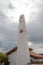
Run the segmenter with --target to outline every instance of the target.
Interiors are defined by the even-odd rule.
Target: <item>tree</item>
[[[2,65],[2,63],[8,60],[8,56],[7,55],[0,52],[0,61],[1,65]]]

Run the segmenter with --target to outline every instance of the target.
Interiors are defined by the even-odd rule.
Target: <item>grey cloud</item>
[[[18,25],[17,23],[13,23],[10,19],[9,21],[9,17],[8,19],[2,11],[0,11],[0,15],[1,13],[0,18],[0,47],[9,48],[10,48],[14,46],[15,46],[16,42],[17,31]],[[9,46],[10,46],[11,47],[9,47]]]
[[[29,36],[28,39],[29,37],[28,41],[29,40],[32,42],[40,42],[38,43],[43,42],[43,8],[42,10],[43,5],[42,7],[41,5],[43,2],[43,0],[40,4],[39,2],[39,7],[40,5],[38,14],[36,12],[37,16],[35,19],[35,20],[30,21],[29,25],[28,23]]]
[[[39,41],[39,42],[43,41],[43,24],[42,24],[39,22],[33,22],[28,24],[30,25],[27,27],[29,27],[28,31],[29,29],[29,39],[32,41]]]
[[[7,17],[6,16],[4,13],[2,8],[1,7],[0,14],[0,48],[3,47],[5,47],[6,50],[10,48],[8,47],[12,48],[11,47],[15,46],[15,45],[17,42],[17,33],[18,27],[18,23],[15,23],[13,22]],[[32,43],[34,47],[39,47],[37,46],[42,47],[43,47],[43,2],[42,2],[43,0],[40,1],[40,2],[38,6],[38,13],[34,13],[34,15],[32,14],[34,18],[36,16],[35,20],[33,17],[34,20],[32,20],[28,23],[27,27],[28,35],[27,33],[28,41],[32,42]],[[10,9],[12,9],[12,5],[10,5]],[[2,5],[1,4],[1,6],[2,6]]]
[[[14,7],[10,2],[9,5],[9,9],[14,9]]]
[[[8,8],[9,0],[0,0],[0,9],[4,10],[2,9],[7,8]]]

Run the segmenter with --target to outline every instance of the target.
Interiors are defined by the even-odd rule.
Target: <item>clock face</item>
[[[20,34],[21,33],[25,32],[22,30],[20,30]],[[26,32],[26,30],[24,31]]]
[[[20,33],[23,33],[23,30],[20,30]]]

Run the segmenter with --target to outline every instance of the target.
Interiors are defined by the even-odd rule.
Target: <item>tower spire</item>
[[[16,61],[16,65],[20,65],[30,63],[30,57],[28,45],[27,38],[27,34],[26,36],[27,33],[26,28],[25,19],[24,15],[21,15],[19,21],[19,27],[18,38],[17,51]]]

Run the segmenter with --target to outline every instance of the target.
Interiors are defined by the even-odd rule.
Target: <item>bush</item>
[[[7,55],[0,52],[0,61],[1,65],[2,65],[2,63],[8,60],[8,56]]]

